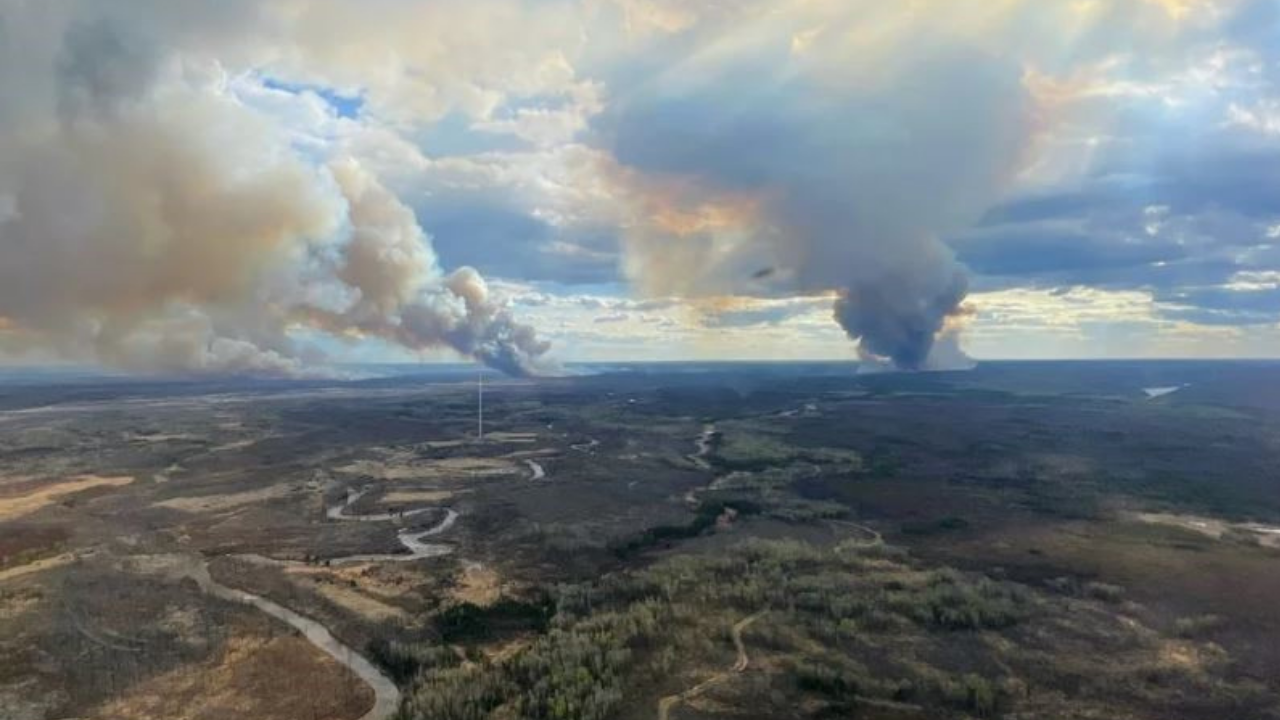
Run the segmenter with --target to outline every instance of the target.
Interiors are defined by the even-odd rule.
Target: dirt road
[[[749,657],[741,635],[745,629],[762,616],[763,610],[745,618],[734,624],[731,629],[731,637],[737,653],[737,658],[729,670],[718,673],[690,688],[680,693],[663,697],[659,701],[657,713],[658,720],[669,720],[670,711],[681,703],[698,696],[709,688],[745,671],[749,665]]]

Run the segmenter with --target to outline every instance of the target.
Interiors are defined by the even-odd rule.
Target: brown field
[[[93,475],[82,475],[74,478],[42,486],[38,489],[15,496],[0,498],[0,520],[10,520],[31,514],[70,495],[100,487],[109,487],[118,488],[134,482],[133,476],[120,476],[104,477]]]
[[[277,484],[253,490],[215,495],[173,498],[157,502],[156,506],[192,513],[207,513],[220,512],[287,496],[292,492],[292,487],[284,484]]]
[[[48,570],[68,564],[76,560],[77,554],[69,552],[32,561],[25,564],[13,566],[0,571],[0,581],[15,579],[23,576]]]
[[[431,504],[446,501],[456,496],[460,491],[444,490],[404,490],[402,491],[392,491],[385,494],[381,497],[381,502],[389,504]]]
[[[32,561],[54,553],[69,539],[69,532],[61,526],[27,525],[13,524],[8,531],[0,534],[0,570],[26,564]]]
[[[501,578],[497,572],[489,568],[473,564],[464,568],[458,581],[449,594],[457,601],[469,603],[480,606],[487,606],[496,601],[502,595],[502,583]]]
[[[265,638],[253,636],[236,636],[229,639],[220,655],[200,665],[182,668],[145,680],[90,713],[87,717],[97,720],[225,720],[231,718],[252,718],[256,720],[293,720],[299,718],[315,718],[319,720],[349,720],[358,716],[373,703],[370,691],[335,661],[312,648],[304,639],[292,636]]]
[[[469,479],[517,474],[521,472],[520,468],[512,462],[496,458],[474,457],[457,457],[422,462],[410,461],[387,461],[363,460],[338,468],[339,472],[351,475],[360,475],[386,481],[438,480],[458,482],[465,482]]]
[[[404,609],[384,602],[368,592],[364,584],[356,580],[325,574],[289,572],[290,577],[295,581],[314,591],[343,609],[371,622],[378,622],[390,620],[407,620],[411,617]]]

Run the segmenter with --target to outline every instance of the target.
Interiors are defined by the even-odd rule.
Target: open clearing
[[[372,622],[380,622],[390,620],[409,620],[409,614],[401,608],[383,602],[348,585],[331,581],[313,581],[312,586],[319,594],[359,616]]]
[[[1280,549],[1280,527],[1248,522],[1236,523],[1218,518],[1168,513],[1135,513],[1134,517],[1141,522],[1183,528],[1220,541],[1229,534],[1254,538],[1259,545]]]
[[[119,476],[105,477],[94,475],[81,475],[69,480],[53,483],[31,492],[13,497],[0,497],[0,520],[9,520],[33,513],[70,495],[100,487],[121,487],[134,482],[133,476]]]
[[[388,481],[437,480],[462,482],[479,477],[494,477],[517,474],[521,472],[515,464],[507,460],[481,457],[461,457],[422,461],[405,461],[401,462],[370,460],[362,460],[337,468],[338,472]]]
[[[381,503],[392,504],[436,503],[452,499],[460,491],[446,490],[399,490],[386,493],[381,498]]]
[[[346,720],[356,717],[374,702],[370,690],[333,659],[317,651],[304,639],[296,636],[262,637],[236,636],[231,638],[219,656],[200,666],[180,669],[146,680],[89,714],[93,720],[203,720],[236,717],[257,720],[295,720],[309,717]]]
[[[284,497],[292,493],[290,485],[276,484],[254,490],[214,495],[173,498],[158,502],[156,506],[192,513],[208,513],[221,512]]]
[[[63,553],[56,556],[41,559],[22,565],[0,571],[0,581],[9,580],[55,568],[74,562],[77,557],[77,553]]]

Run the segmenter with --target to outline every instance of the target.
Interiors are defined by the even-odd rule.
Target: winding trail
[[[670,712],[674,707],[699,695],[709,688],[745,671],[749,665],[749,657],[742,636],[745,629],[761,617],[765,611],[760,611],[737,622],[731,627],[731,636],[738,656],[730,669],[716,674],[680,693],[663,697],[659,702],[657,712],[658,720],[669,720]]]
[[[72,627],[79,635],[101,647],[122,652],[137,653],[146,652],[146,641],[134,638],[125,637],[104,629],[95,629],[86,624],[79,613],[64,607],[62,616],[68,619]]]
[[[881,533],[866,525],[848,520],[829,520],[828,523],[833,530],[838,526],[850,527],[867,535],[867,539],[853,543],[854,547],[862,548],[875,547],[885,544]]]

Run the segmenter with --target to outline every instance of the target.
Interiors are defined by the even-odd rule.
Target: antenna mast
[[[483,423],[483,366],[481,366],[478,372],[477,399],[478,416],[477,435],[478,441],[483,441],[484,436]]]

